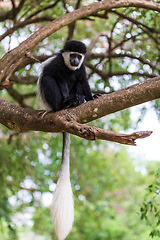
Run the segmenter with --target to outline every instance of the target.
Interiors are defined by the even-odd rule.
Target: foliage
[[[144,197],[144,201],[142,206],[140,210],[141,214],[141,219],[146,221],[147,225],[151,226],[152,230],[150,234],[151,237],[157,236],[160,237],[160,227],[159,229],[160,221],[160,204],[159,200],[160,186],[160,169],[158,169],[155,178],[154,182],[146,188],[146,193]]]
[[[143,175],[135,170],[135,163],[128,155],[126,149],[117,145],[107,144],[101,141],[91,142],[72,136],[71,143],[71,178],[75,201],[75,221],[73,229],[67,239],[87,239],[134,240],[143,239],[148,240],[149,230],[139,218],[138,210],[142,204],[140,215],[152,229],[151,236],[157,239],[160,234],[159,225],[160,219],[159,210],[159,169],[155,180],[151,186],[152,178],[155,168],[151,176],[148,165],[146,164],[147,175]],[[60,50],[67,39],[82,40],[88,46],[88,50],[85,62],[90,84],[93,92],[108,93],[159,75],[160,71],[159,59],[160,53],[160,16],[157,11],[129,7],[125,8],[118,8],[93,14],[84,19],[80,19],[56,32],[41,42],[32,50],[32,54],[42,62],[56,52]],[[56,239],[50,215],[50,203],[46,196],[51,197],[56,182],[61,160],[62,139],[61,134],[52,134],[36,132],[28,133],[14,133],[1,126],[0,133],[0,211],[1,227],[0,238],[6,240],[17,239],[17,226],[27,225],[28,221],[24,218],[19,220],[19,215],[29,213],[31,220],[32,230],[44,236],[48,239]],[[7,7],[0,7],[0,28],[1,32],[0,55],[4,55],[9,50],[18,45],[38,29],[47,23],[94,1],[52,1],[34,0],[16,1],[0,1],[0,4],[8,2]],[[37,108],[36,91],[36,84],[41,67],[40,63],[35,63],[34,59],[26,58],[15,70],[11,77],[15,84],[9,88],[0,92],[0,96],[23,107]],[[130,118],[130,108],[93,122],[97,126],[116,131],[125,131],[136,125]],[[159,99],[151,103],[159,116],[160,103]],[[142,106],[138,121],[142,119],[147,109]],[[14,4],[22,3],[21,9],[16,13]],[[12,10],[12,14],[3,18],[6,12]],[[146,198],[142,205],[143,194]],[[145,194],[144,189],[149,184]],[[38,101],[38,107],[41,107]],[[47,204],[44,200],[48,200]]]

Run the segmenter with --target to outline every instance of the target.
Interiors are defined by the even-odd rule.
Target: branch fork
[[[17,131],[32,131],[55,132],[67,132],[89,140],[94,140],[99,139],[106,140],[128,145],[136,145],[136,139],[148,137],[152,134],[152,131],[148,131],[136,132],[129,134],[123,134],[101,129],[96,127],[85,125],[87,123],[94,120],[102,117],[111,113],[119,111],[160,97],[160,77],[156,77],[133,85],[124,89],[119,90],[115,92],[101,96],[97,99],[90,101],[84,103],[76,107],[63,110],[56,112],[51,112],[47,114],[42,118],[41,117],[44,112],[39,110],[27,109],[11,103],[0,97],[0,123],[12,130]],[[96,110],[96,117],[95,114],[95,108]]]
[[[5,80],[4,82],[0,83],[0,90],[2,90],[9,87],[15,83],[14,81]]]

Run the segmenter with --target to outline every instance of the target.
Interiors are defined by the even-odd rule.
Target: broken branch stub
[[[88,140],[96,140],[98,139],[110,141],[120,143],[120,144],[131,145],[136,146],[136,140],[141,138],[145,138],[151,135],[152,133],[152,131],[142,131],[136,132],[129,134],[124,134],[111,131],[107,130],[82,124],[79,123],[73,120],[67,119],[67,122],[66,119],[63,122],[63,131],[65,131],[78,136],[82,138],[84,138]]]

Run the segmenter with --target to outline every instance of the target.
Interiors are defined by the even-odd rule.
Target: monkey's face
[[[80,68],[84,60],[84,55],[80,53],[76,52],[65,52],[63,53],[62,54],[62,55],[64,59],[65,64],[70,70],[75,71],[75,70]]]

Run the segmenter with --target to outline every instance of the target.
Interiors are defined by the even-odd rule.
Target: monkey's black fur
[[[64,46],[63,50],[61,51],[63,51],[78,52],[84,54],[86,54],[86,48],[85,44],[84,44],[81,42],[73,40],[70,40],[69,42],[68,40]]]
[[[97,96],[92,96],[90,88],[87,79],[86,71],[83,62],[86,51],[86,46],[82,42],[76,41],[68,41],[65,45],[63,49],[54,57],[47,61],[44,67],[38,83],[41,97],[43,101],[49,105],[50,109],[54,111],[60,110],[64,108],[78,105],[82,103],[86,100],[87,101],[91,100]],[[71,187],[69,169],[69,161],[70,139],[70,134],[66,132],[63,135],[63,144],[62,161],[60,174],[54,194],[51,213],[58,239],[64,240],[67,236],[72,228],[72,226],[74,219],[74,210],[73,195]]]
[[[80,63],[76,70],[72,70],[66,65],[64,61],[65,57],[64,53],[68,53],[73,55],[69,55],[69,58],[73,57],[73,62],[76,56],[75,62],[76,61],[75,65],[71,63],[71,59],[69,59],[71,66],[76,68],[77,64],[77,61],[80,61],[82,57],[86,52],[86,46],[82,42],[76,41],[68,41],[64,46],[64,48],[44,66],[39,82],[40,93],[42,98],[49,106],[53,111],[57,111],[65,108],[78,105],[84,102],[85,100],[88,101],[93,99],[90,88],[88,83],[87,78],[85,67],[83,63]]]

